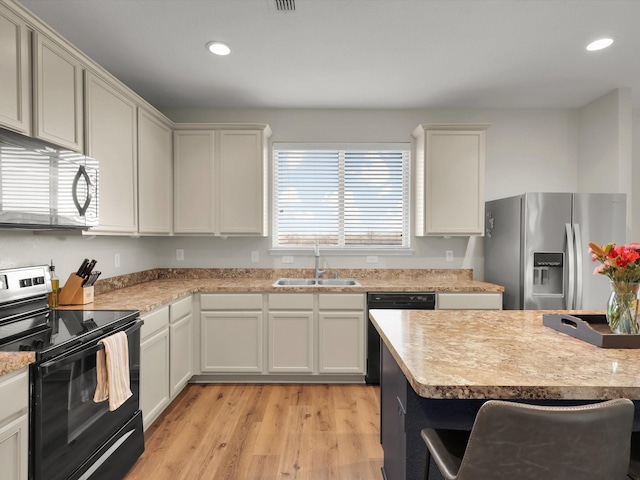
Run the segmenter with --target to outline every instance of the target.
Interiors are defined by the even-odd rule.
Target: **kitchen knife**
[[[85,269],[87,266],[89,262],[89,258],[85,258],[81,264],[81,265],[78,270],[77,269],[76,275],[82,277]]]
[[[95,282],[101,274],[101,272],[99,271],[95,271],[90,275],[85,283],[83,283],[83,287],[86,287],[93,286]]]
[[[95,275],[93,272],[86,276],[86,277],[82,283],[81,287],[87,287],[91,286],[91,282]]]
[[[88,278],[88,277],[91,273],[97,262],[95,259],[92,259],[89,263],[85,270],[84,275],[84,277]]]

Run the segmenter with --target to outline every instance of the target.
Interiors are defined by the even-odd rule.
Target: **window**
[[[311,247],[317,242],[322,246],[349,249],[396,249],[409,247],[409,186],[410,144],[359,145],[340,148],[326,146],[285,144],[274,143],[273,158],[274,162],[273,241],[273,248]]]

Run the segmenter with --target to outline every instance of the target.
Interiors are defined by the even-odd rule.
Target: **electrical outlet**
[[[454,259],[453,255],[453,251],[451,250],[446,250],[445,255],[445,260],[448,262],[452,262]]]
[[[378,256],[375,256],[371,255],[366,257],[366,262],[369,263],[378,263]]]
[[[119,253],[115,253],[114,256],[114,266],[115,268],[119,268],[121,264],[120,259],[120,255]]]
[[[183,261],[184,259],[184,249],[176,249],[176,260],[179,261]]]
[[[251,251],[251,262],[255,263],[259,262],[259,252],[257,251]]]
[[[283,256],[282,259],[282,263],[286,263],[290,264],[294,262],[294,257],[292,256]]]

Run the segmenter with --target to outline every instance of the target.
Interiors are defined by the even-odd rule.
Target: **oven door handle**
[[[49,374],[63,366],[95,354],[100,350],[104,349],[104,345],[100,343],[96,343],[88,348],[84,347],[79,342],[78,348],[74,348],[72,352],[50,360],[41,364],[38,368],[45,374]],[[127,336],[142,327],[143,321],[138,319],[133,325],[124,331],[127,335]],[[113,334],[115,332],[109,332],[109,333],[98,338],[94,341],[96,342]]]

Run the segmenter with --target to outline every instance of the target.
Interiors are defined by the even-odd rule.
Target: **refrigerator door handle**
[[[576,282],[575,289],[575,302],[574,309],[581,309],[583,306],[582,297],[583,299],[583,254],[581,232],[579,223],[573,225],[574,230],[575,252],[576,257],[575,272],[576,272],[575,277]]]
[[[574,309],[575,301],[574,294],[575,296],[575,247],[572,226],[570,223],[565,224],[567,245],[568,263],[568,283],[567,294],[565,298],[565,308],[569,310]]]

